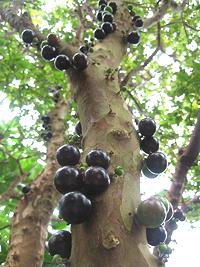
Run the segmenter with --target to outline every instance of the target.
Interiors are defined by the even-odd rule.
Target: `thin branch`
[[[28,175],[26,172],[25,174],[18,176],[17,176],[15,180],[11,183],[6,192],[5,192],[1,195],[0,196],[0,203],[6,202],[8,200],[14,196],[15,196],[15,192],[14,191],[18,184],[22,182]]]
[[[152,61],[154,57],[158,52],[161,48],[161,35],[160,30],[161,32],[160,23],[158,23],[157,26],[157,46],[156,48],[150,56],[145,60],[143,64],[139,66],[134,69],[130,70],[123,80],[121,81],[120,88],[121,88],[127,85],[132,76],[133,76],[140,72],[141,71],[143,71],[148,64]]]

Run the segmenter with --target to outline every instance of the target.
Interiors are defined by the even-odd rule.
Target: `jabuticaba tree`
[[[147,118],[147,128],[142,130],[133,124],[133,118],[122,96],[121,89],[128,82],[129,74],[121,84],[119,77],[119,67],[126,54],[128,45],[137,45],[140,40],[140,31],[141,27],[148,28],[157,23],[158,33],[158,45],[160,50],[159,22],[169,9],[175,12],[182,10],[186,5],[186,0],[179,6],[171,1],[162,1],[152,17],[144,21],[128,7],[126,1],[116,0],[106,6],[106,1],[100,1],[101,14],[98,12],[98,20],[102,21],[102,26],[93,34],[96,39],[94,46],[79,48],[83,41],[82,36],[84,29],[83,25],[78,30],[74,42],[68,43],[61,41],[54,35],[44,36],[34,26],[29,15],[25,13],[21,17],[12,13],[12,10],[0,10],[2,19],[6,21],[21,34],[22,40],[28,45],[32,43],[39,52],[38,56],[50,61],[54,61],[55,71],[64,71],[70,82],[71,92],[77,104],[77,111],[80,123],[76,130],[81,136],[81,146],[83,150],[80,162],[75,160],[75,164],[84,164],[88,154],[95,149],[104,151],[110,157],[107,182],[104,190],[94,196],[84,191],[84,184],[87,176],[83,177],[83,192],[64,192],[62,188],[58,191],[65,193],[60,202],[61,218],[66,213],[61,208],[68,199],[73,202],[76,197],[82,204],[86,200],[88,207],[92,207],[88,214],[83,214],[85,221],[80,220],[76,221],[67,213],[66,221],[71,221],[71,235],[67,232],[59,232],[50,242],[49,252],[52,256],[58,252],[50,247],[54,243],[63,248],[62,239],[69,243],[65,257],[70,259],[68,263],[71,267],[103,266],[144,267],[152,267],[165,266],[162,262],[150,253],[147,241],[146,228],[151,240],[153,228],[162,233],[161,243],[166,239],[164,227],[159,226],[165,222],[169,205],[157,198],[152,198],[147,201],[148,207],[153,205],[154,211],[158,213],[158,221],[148,222],[143,217],[150,218],[148,214],[138,213],[137,208],[141,205],[140,190],[140,177],[141,169],[145,170],[152,179],[167,168],[167,160],[163,153],[157,151],[160,143],[153,137],[156,129],[153,119]],[[47,155],[47,164],[43,172],[31,185],[30,189],[20,202],[13,218],[11,230],[10,246],[5,267],[38,267],[42,266],[48,223],[60,196],[55,188],[61,171],[56,160],[56,150],[64,144],[64,116],[68,110],[65,102],[58,101],[51,115],[52,136],[46,136],[49,140]],[[147,148],[148,156],[144,162],[140,152],[140,142],[151,138],[153,145]],[[64,173],[72,171],[76,177],[76,170],[65,166],[74,164],[66,162],[60,164]],[[122,171],[117,174],[116,166],[121,166]],[[85,23],[82,15],[80,15],[81,23]],[[155,163],[158,159],[159,164],[152,164],[152,158]],[[145,213],[146,204],[141,210]],[[82,8],[78,3],[78,9]],[[151,203],[157,203],[156,207]],[[70,246],[71,256],[69,250]]]

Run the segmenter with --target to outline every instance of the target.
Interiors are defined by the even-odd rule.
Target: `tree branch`
[[[179,203],[181,200],[182,194],[184,190],[187,180],[187,173],[190,168],[191,168],[198,156],[200,151],[200,111],[199,111],[196,124],[188,145],[182,152],[182,153],[177,163],[174,175],[173,174],[173,179],[168,195],[169,200],[172,204],[174,208],[177,208]]]
[[[134,69],[130,70],[123,80],[121,81],[120,88],[121,88],[127,85],[132,76],[136,75],[139,72],[145,69],[146,66],[152,61],[154,57],[158,52],[161,48],[161,37],[160,30],[161,32],[160,23],[158,23],[157,26],[157,46],[156,48],[150,56],[145,60],[143,64],[139,66]]]

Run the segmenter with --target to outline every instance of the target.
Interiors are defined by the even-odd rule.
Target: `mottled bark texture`
[[[89,56],[90,64],[86,71],[74,73],[70,74],[72,86],[78,106],[78,112],[83,129],[83,137],[84,155],[93,148],[101,148],[107,151],[111,156],[111,166],[110,171],[113,171],[116,165],[122,165],[125,174],[119,177],[113,176],[111,184],[107,191],[100,196],[93,199],[93,203],[94,207],[92,216],[88,221],[80,225],[73,225],[72,230],[73,246],[70,266],[73,267],[143,267],[158,266],[156,259],[149,253],[145,235],[145,228],[134,223],[134,218],[136,209],[140,201],[140,184],[139,180],[141,161],[138,138],[132,122],[132,118],[124,101],[121,96],[116,68],[117,68],[126,52],[126,43],[123,39],[122,30],[129,28],[130,18],[127,9],[118,0],[119,10],[117,18],[118,31],[106,38],[103,42],[96,45],[94,49],[94,53]]]
[[[13,217],[12,221],[10,246],[5,266],[8,267],[39,267],[42,265],[44,252],[45,241],[47,237],[47,227],[52,213],[58,201],[59,195],[53,186],[53,177],[55,172],[58,167],[55,158],[55,154],[58,147],[64,143],[64,117],[68,108],[67,104],[62,102],[57,104],[55,108],[50,115],[53,136],[48,146],[47,159],[47,164],[43,172],[39,176],[31,185],[31,191],[22,198]]]

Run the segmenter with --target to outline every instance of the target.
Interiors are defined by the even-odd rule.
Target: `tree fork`
[[[6,262],[5,267],[42,267],[45,245],[45,241],[47,237],[47,229],[50,218],[59,198],[59,195],[53,186],[53,177],[58,165],[55,159],[55,154],[58,147],[64,143],[64,117],[69,106],[64,102],[59,102],[51,113],[51,123],[53,136],[48,146],[47,159],[47,164],[44,170],[31,185],[31,191],[22,198],[13,217],[11,229],[11,235],[10,246]]]

